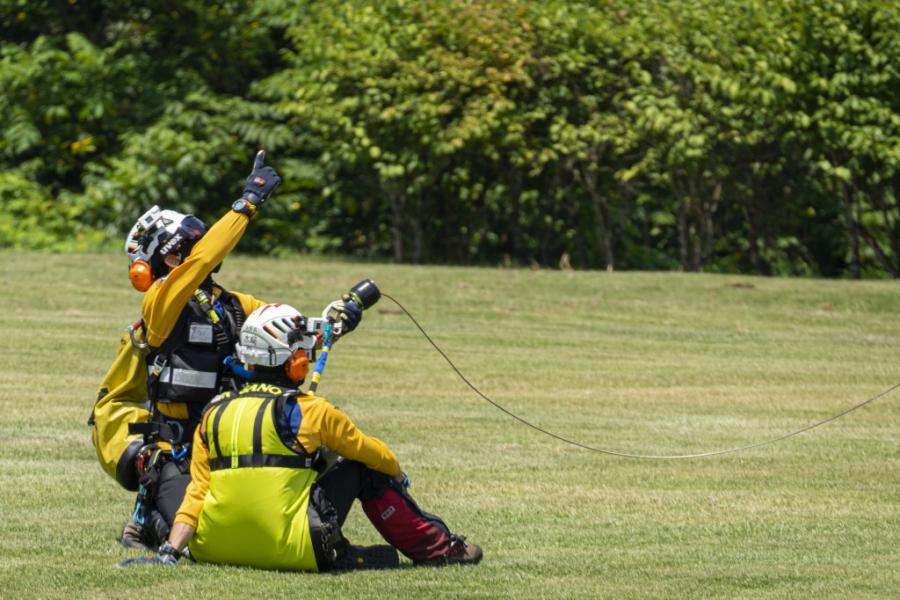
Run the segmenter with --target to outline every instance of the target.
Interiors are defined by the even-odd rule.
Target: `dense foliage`
[[[119,238],[140,212],[155,202],[215,219],[239,190],[255,148],[264,146],[286,182],[244,243],[258,251],[329,251],[415,262],[564,265],[582,268],[671,269],[836,276],[900,276],[900,6],[883,0],[609,0],[602,2],[543,0],[226,1],[0,0],[0,107],[6,119],[0,138],[0,247],[87,247]]]

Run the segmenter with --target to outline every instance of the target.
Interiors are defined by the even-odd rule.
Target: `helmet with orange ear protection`
[[[131,229],[126,239],[124,249],[130,260],[129,278],[136,290],[147,291],[154,280],[167,273],[166,258],[171,257],[181,260],[187,257],[193,246],[206,233],[206,228],[202,221],[192,215],[187,215],[171,210],[160,210],[158,206],[154,206],[141,216]]]
[[[285,304],[267,304],[258,308],[248,316],[241,329],[239,342],[236,346],[237,357],[247,365],[255,365],[269,368],[283,366],[286,376],[295,383],[300,383],[307,375],[309,368],[309,356],[316,346],[316,338],[305,331],[306,318],[294,308]]]

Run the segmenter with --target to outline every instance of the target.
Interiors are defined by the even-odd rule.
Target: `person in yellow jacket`
[[[93,441],[102,465],[127,489],[139,491],[133,527],[123,530],[123,544],[142,545],[144,538],[165,537],[188,482],[189,442],[204,407],[217,393],[239,382],[222,364],[232,352],[243,317],[264,303],[249,295],[226,291],[210,277],[245,232],[249,221],[281,181],[276,171],[264,164],[265,152],[259,151],[242,196],[223,217],[208,230],[197,217],[154,207],[142,215],[126,239],[125,251],[130,261],[129,278],[136,289],[145,292],[141,319],[122,340],[115,360],[104,378],[89,424],[94,425]],[[153,526],[140,531],[146,517],[153,519]]]
[[[308,354],[316,341],[306,333],[306,319],[290,305],[270,304],[256,309],[243,324],[236,353],[254,375],[239,393],[224,393],[209,404],[195,433],[191,480],[170,534],[156,556],[123,561],[122,565],[177,562],[187,546],[194,560],[281,570],[322,571],[338,568],[385,567],[398,565],[395,548],[419,565],[476,564],[483,558],[480,547],[451,532],[440,518],[420,510],[408,492],[408,481],[395,455],[384,442],[360,432],[349,418],[326,400],[297,388],[308,372]],[[362,549],[349,544],[340,531],[355,499],[359,499],[368,518],[391,546]],[[325,447],[341,457],[321,474],[319,454]]]

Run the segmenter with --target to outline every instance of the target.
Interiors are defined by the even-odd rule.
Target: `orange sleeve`
[[[372,469],[393,477],[399,474],[400,468],[397,457],[385,443],[374,437],[368,436],[358,429],[346,415],[325,400],[315,396],[302,396],[298,398],[302,413],[302,419],[296,440],[310,453],[322,446],[326,446],[343,457],[361,462]]]
[[[190,297],[216,266],[220,264],[238,242],[246,230],[249,220],[247,216],[230,210],[226,215],[219,219],[196,244],[184,262],[171,270],[167,277],[157,280],[144,296],[142,311],[147,341],[151,347],[158,348],[167,338]]]
[[[176,514],[175,522],[181,522],[196,528],[209,486],[210,475],[209,458],[209,451],[201,435],[201,427],[205,432],[206,426],[206,417],[197,428],[194,435],[191,464],[190,469],[191,479],[185,493],[184,498]]]

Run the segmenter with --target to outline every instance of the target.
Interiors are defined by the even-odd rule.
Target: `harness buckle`
[[[151,373],[150,373],[152,377],[159,377],[161,373],[167,362],[164,356],[160,352],[155,358],[152,366],[151,367]]]

